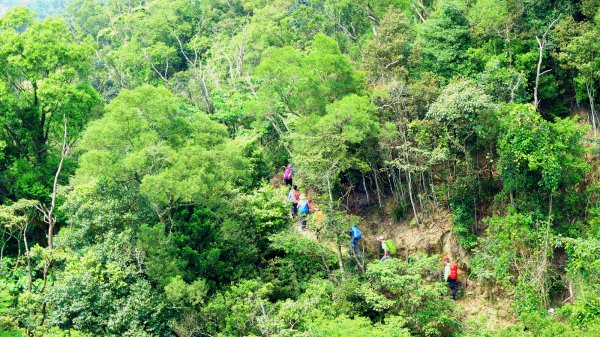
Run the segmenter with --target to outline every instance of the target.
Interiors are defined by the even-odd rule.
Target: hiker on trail
[[[447,282],[449,287],[451,290],[453,299],[456,300],[456,282],[458,275],[458,268],[457,264],[451,262],[450,258],[447,257],[443,260],[446,264],[444,271],[444,282]]]
[[[293,164],[289,164],[284,170],[283,180],[285,185],[288,186],[292,186],[293,182],[293,176],[296,172],[297,171],[293,168]]]
[[[300,197],[297,185],[293,185],[288,195],[288,199],[291,203],[291,213],[292,217],[296,217],[297,213],[298,213],[298,204]]]
[[[393,257],[396,253],[396,246],[394,241],[390,239],[389,240],[385,240],[384,236],[379,236],[377,240],[378,240],[381,245],[381,247],[383,251],[383,255],[381,259],[381,263],[388,259]]]
[[[310,215],[311,206],[309,201],[306,197],[305,195],[302,195],[299,200],[297,204],[297,208],[299,215],[300,213],[301,218],[300,223],[301,221],[301,229],[303,232],[306,228],[306,218],[309,213]]]
[[[357,256],[361,256],[362,254],[360,249],[359,248],[359,242],[362,238],[362,235],[358,227],[359,226],[352,226],[350,231],[347,232],[350,236],[352,240],[352,244],[354,251]]]

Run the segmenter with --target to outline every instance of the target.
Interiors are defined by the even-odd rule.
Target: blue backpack
[[[362,239],[362,235],[358,227],[359,226],[352,226],[353,237],[356,239]]]
[[[301,200],[298,205],[299,213],[302,214],[308,214],[310,213],[309,208],[309,204],[307,200]]]

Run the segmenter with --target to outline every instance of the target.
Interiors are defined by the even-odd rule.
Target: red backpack
[[[458,265],[456,264],[451,264],[450,269],[450,273],[448,278],[454,280],[456,280],[458,276]]]

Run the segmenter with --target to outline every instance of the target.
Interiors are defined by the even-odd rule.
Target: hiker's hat
[[[449,257],[446,257],[442,260],[445,262],[450,262],[451,261]]]

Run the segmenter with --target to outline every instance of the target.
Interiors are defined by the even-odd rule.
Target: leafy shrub
[[[309,329],[311,336],[318,337],[343,337],[347,336],[366,337],[407,337],[411,336],[408,330],[403,327],[405,323],[402,318],[394,317],[386,320],[386,324],[373,324],[369,319],[362,317],[357,317],[353,319],[344,316],[340,316],[332,320],[328,319],[319,321],[311,324]]]
[[[404,219],[407,214],[407,206],[405,202],[401,202],[392,209],[392,217],[394,221],[399,221],[403,219]]]
[[[475,176],[464,176],[458,177],[451,187],[450,196],[450,207],[452,211],[453,221],[453,232],[457,235],[459,243],[462,247],[469,249],[475,246],[477,238],[474,229],[475,223],[474,212],[476,207],[475,203],[477,192],[477,181]]]
[[[309,280],[315,277],[320,277],[324,278],[328,276],[328,271],[334,268],[336,262],[336,258],[328,247],[324,247],[316,241],[300,236],[294,232],[283,232],[270,236],[271,248],[277,252],[277,256],[270,262],[270,265],[265,274],[266,279],[274,284],[275,288],[275,293],[278,299],[283,299],[291,297],[296,298],[304,288]]]
[[[460,329],[460,323],[453,313],[454,307],[446,285],[435,280],[433,282],[426,280],[442,267],[437,256],[428,257],[422,256],[414,256],[407,262],[400,259],[391,259],[383,263],[373,263],[369,265],[365,275],[368,281],[362,288],[364,301],[371,306],[371,315],[378,313],[382,319],[390,315],[400,315],[406,318],[409,329],[414,333],[420,336],[448,336]]]

